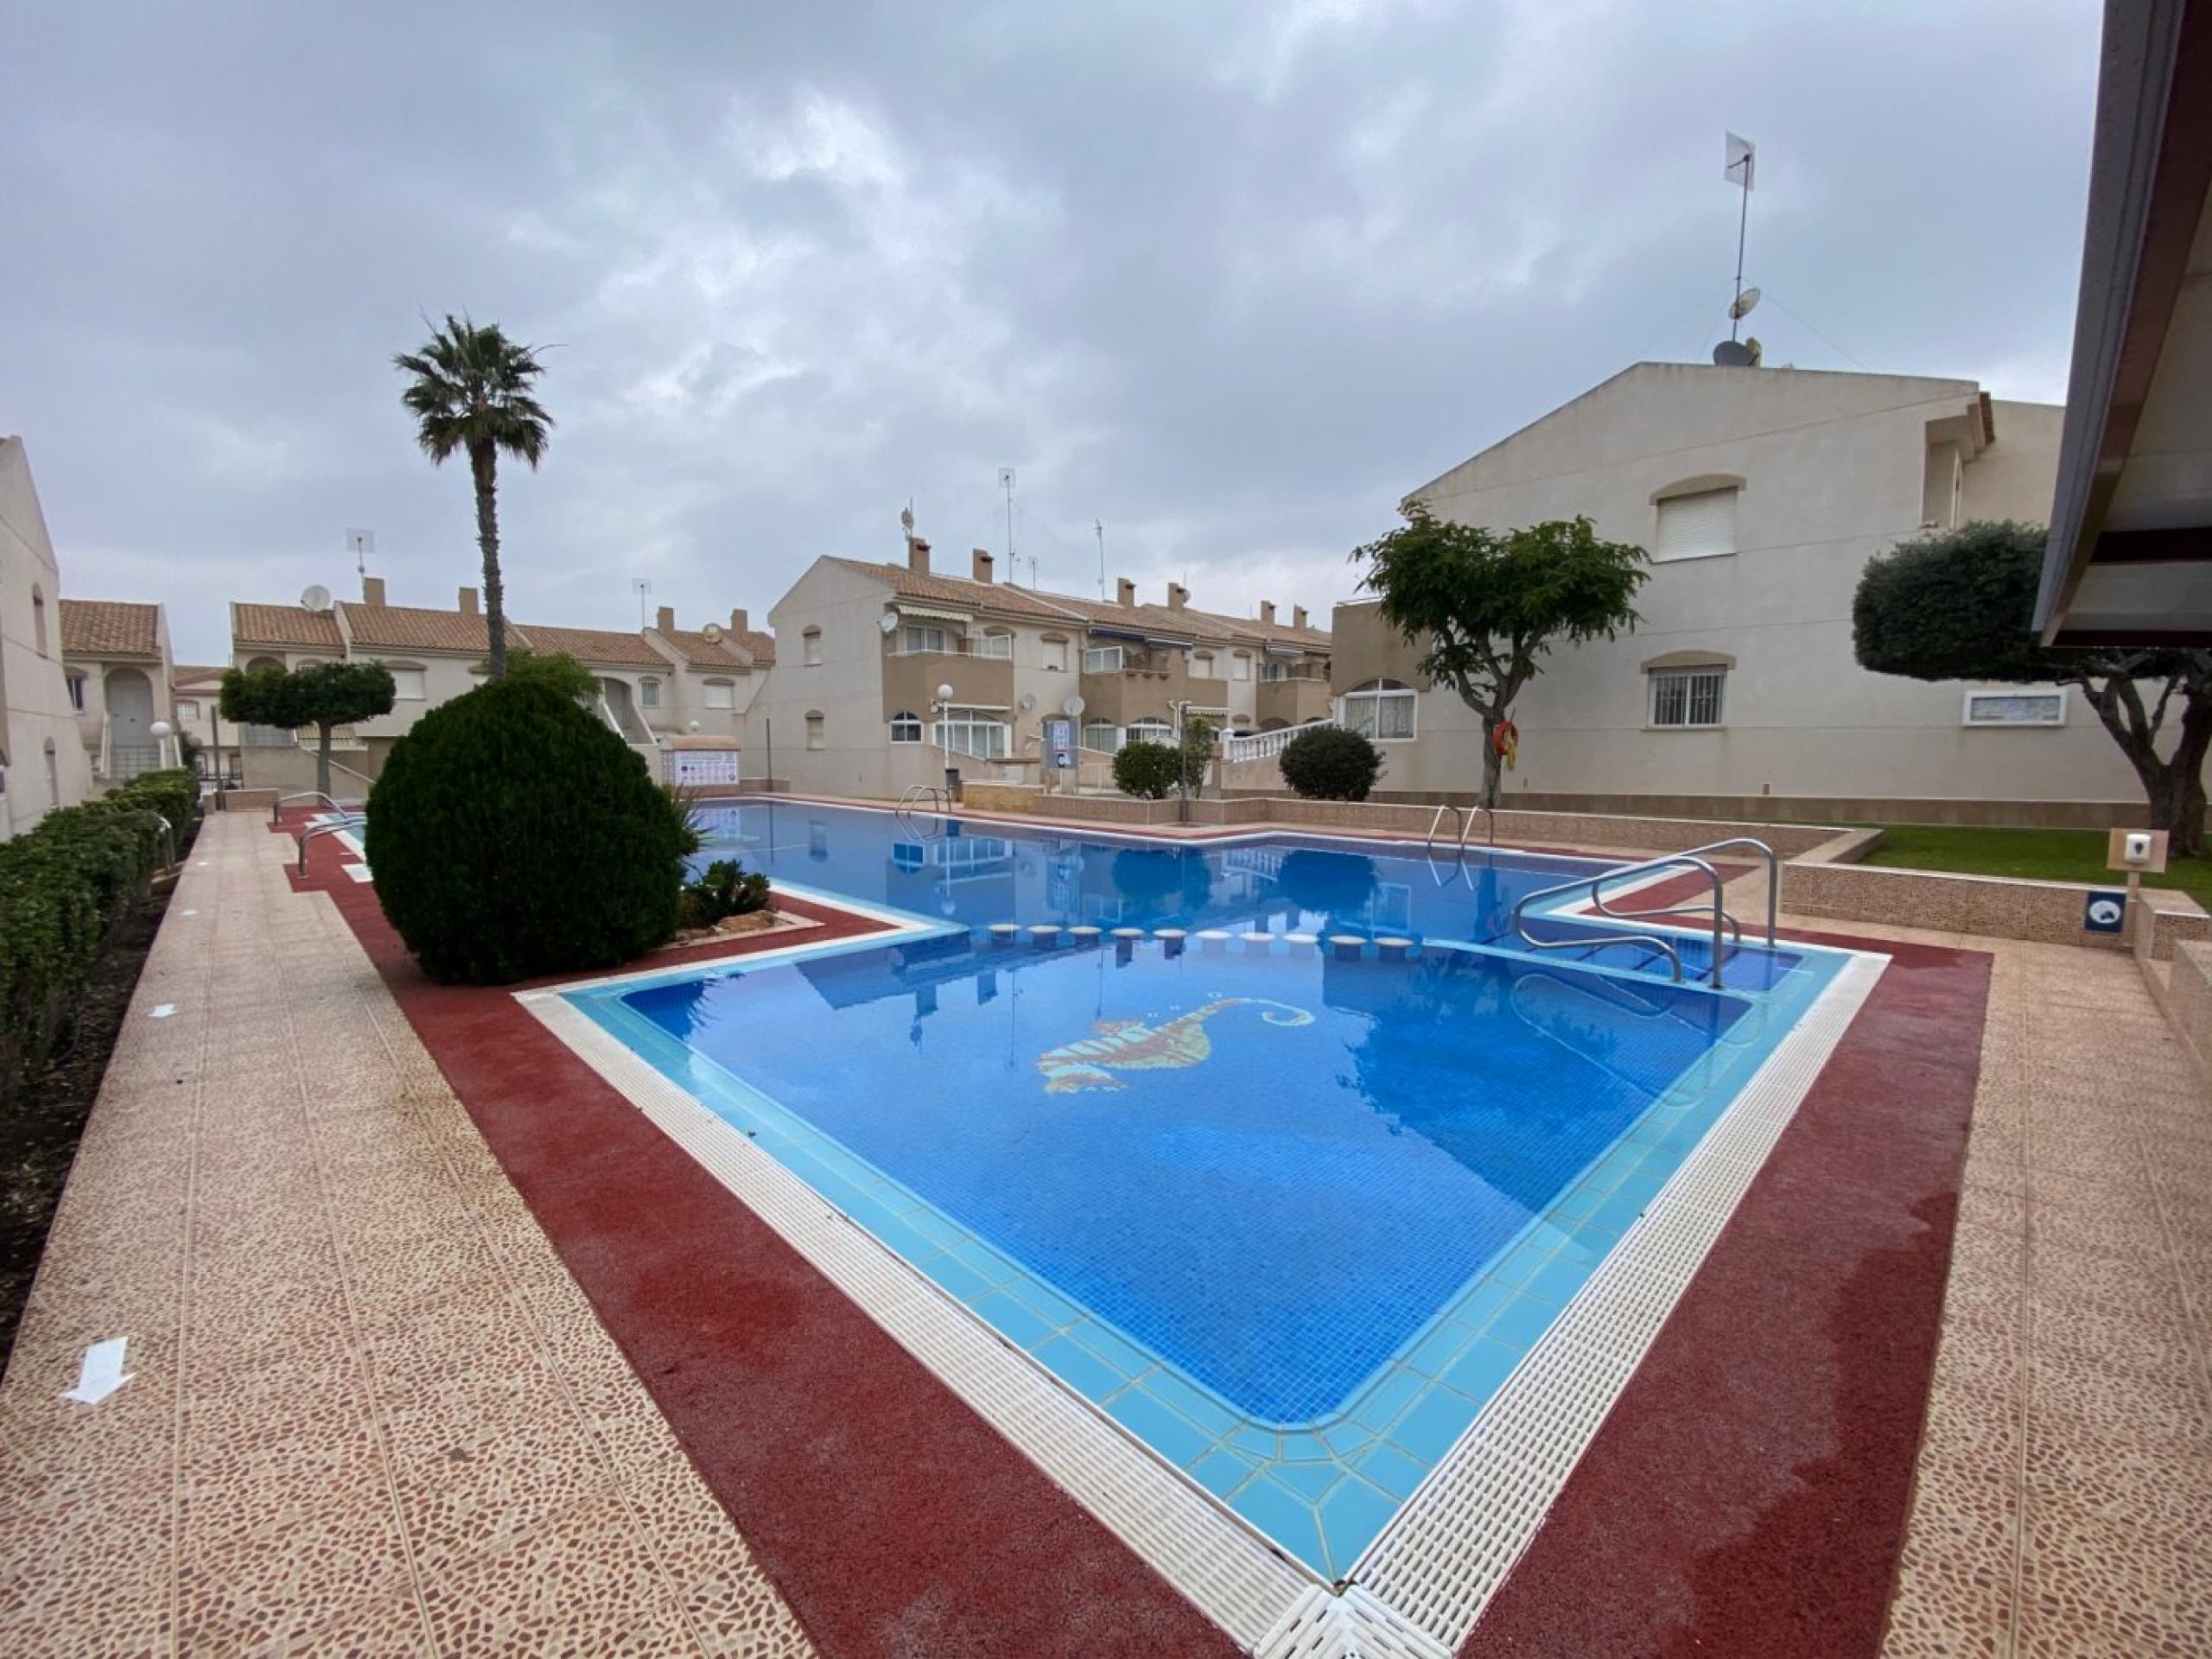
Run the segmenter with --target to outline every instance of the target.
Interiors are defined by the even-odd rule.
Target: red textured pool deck
[[[513,989],[435,986],[416,972],[365,886],[340,874],[340,849],[327,837],[314,846],[307,884],[329,893],[489,1145],[700,1471],[820,1649],[831,1655],[1230,1655],[1236,1647],[513,1001]],[[1885,950],[1893,959],[1463,1654],[1852,1656],[1878,1652],[1899,1552],[1937,1337],[1989,978],[1989,957],[1974,952],[1806,933],[1808,940]],[[728,955],[867,934],[875,925],[785,898],[820,928],[736,940]]]

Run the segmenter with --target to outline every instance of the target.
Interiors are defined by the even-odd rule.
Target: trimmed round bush
[[[1126,794],[1141,798],[1160,799],[1175,791],[1183,765],[1182,751],[1174,746],[1140,740],[1127,743],[1114,755],[1113,772],[1116,786]]]
[[[1309,799],[1364,801],[1382,770],[1383,758],[1376,746],[1363,735],[1338,727],[1318,727],[1291,741],[1281,753],[1278,763],[1286,782],[1297,795]]]
[[[676,929],[683,872],[683,827],[667,794],[652,780],[639,755],[561,690],[539,682],[511,679],[485,685],[430,711],[395,746],[369,796],[364,848],[385,914],[427,974],[438,981],[499,984],[537,976],[616,965],[668,940]]]

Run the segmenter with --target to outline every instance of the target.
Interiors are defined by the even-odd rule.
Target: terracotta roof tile
[[[639,633],[529,624],[522,626],[531,648],[543,654],[565,653],[581,663],[668,670],[672,665]]]
[[[173,664],[171,676],[173,686],[197,686],[211,684],[219,681],[226,670],[226,665]]]
[[[490,647],[484,616],[454,610],[346,602],[341,605],[347,632],[357,652],[407,651],[485,656]],[[527,645],[530,641],[518,638],[512,624],[508,629],[511,643]]]
[[[772,632],[749,629],[740,637],[743,648],[758,667],[773,666],[775,660],[775,643]]]
[[[741,637],[724,632],[717,639],[709,639],[702,632],[694,630],[673,629],[660,631],[664,638],[681,653],[691,667],[708,669],[750,667],[753,660],[745,648]]]
[[[62,653],[65,658],[143,658],[158,659],[160,653],[158,632],[159,607],[153,604],[63,599],[60,602]]]
[[[1217,613],[1194,611],[1191,613],[1233,631],[1240,638],[1257,642],[1294,645],[1324,652],[1332,649],[1332,639],[1329,631],[1310,627],[1300,628],[1281,622],[1271,624],[1252,618],[1233,618]]]
[[[266,605],[233,601],[231,607],[233,644],[243,646],[273,646],[342,652],[343,646],[335,616],[330,612],[308,612],[295,605]]]

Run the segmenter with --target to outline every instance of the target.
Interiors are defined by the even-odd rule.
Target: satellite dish
[[[1027,713],[1034,709],[1037,701],[1035,694],[1031,692],[1024,692],[1018,700],[1018,707],[1020,712]]]
[[[332,595],[328,588],[320,584],[311,584],[302,591],[299,602],[302,608],[310,612],[322,612],[329,610],[332,605]]]
[[[1745,288],[1732,303],[1728,313],[1732,320],[1741,320],[1757,307],[1762,296],[1761,291],[1757,286]]]
[[[718,624],[709,622],[700,631],[702,638],[710,643],[716,643],[721,639],[723,631]]]
[[[1071,694],[1063,702],[1063,711],[1069,718],[1079,717],[1084,710],[1086,705],[1084,699],[1078,695]]]
[[[899,626],[899,619],[897,613],[891,612],[886,612],[880,620],[879,626],[881,632],[887,637],[895,632]]]
[[[1725,366],[1750,366],[1756,361],[1750,347],[1738,340],[1719,342],[1713,349],[1713,360],[1715,365]]]

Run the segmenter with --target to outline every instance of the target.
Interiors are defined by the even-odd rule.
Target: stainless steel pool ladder
[[[1494,846],[1496,842],[1495,810],[1486,805],[1478,804],[1465,808],[1464,819],[1453,816],[1452,822],[1457,826],[1458,833],[1445,843],[1464,855],[1477,813],[1484,815],[1487,842]],[[1446,804],[1439,804],[1424,843],[1433,859],[1448,814],[1457,815],[1461,810]]]
[[[1587,890],[1594,913],[1610,919],[1629,920],[1711,915],[1712,955],[1709,984],[1721,988],[1727,938],[1732,932],[1739,946],[1743,930],[1724,906],[1725,880],[1702,855],[1738,849],[1757,850],[1768,864],[1766,943],[1770,949],[1775,944],[1778,902],[1778,858],[1770,845],[1750,837],[1737,837],[1604,871],[1526,894],[1515,904],[1510,918],[1516,934],[1533,950],[1554,950],[1592,945],[1590,938],[1540,940],[1529,931],[1524,912],[1538,902]],[[1706,904],[1629,911],[1609,909],[1603,893],[1607,885],[1630,877],[1650,875],[1677,868],[1703,874],[1712,888],[1710,908]],[[1675,944],[1659,935],[1630,933],[1598,943],[1634,943],[1656,948],[1668,958],[1676,982],[1683,978],[1680,952]]]
[[[950,794],[943,786],[917,783],[909,785],[903,793],[895,809],[895,817],[900,826],[914,839],[925,841],[942,837],[945,832],[944,824],[950,815]],[[925,804],[930,805],[940,821],[935,830],[925,830],[914,815],[915,810]]]
[[[344,811],[341,804],[332,797],[319,791],[311,791],[280,796],[272,804],[271,824],[280,822],[282,808],[288,804],[305,800],[320,801],[334,811]]]
[[[306,874],[308,842],[318,836],[359,828],[366,823],[366,813],[344,813],[335,821],[306,827],[296,836],[298,849],[297,870],[302,875]]]

